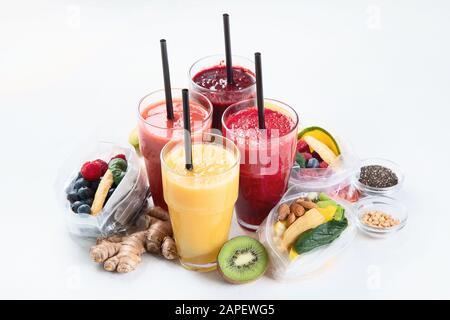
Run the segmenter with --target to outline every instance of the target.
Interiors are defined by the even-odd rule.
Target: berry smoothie
[[[272,209],[282,197],[286,190],[294,160],[296,147],[296,138],[298,123],[298,117],[295,111],[288,106],[276,101],[265,99],[265,121],[266,129],[261,131],[258,127],[258,113],[255,100],[251,99],[231,106],[226,110],[223,116],[223,134],[236,143],[241,153],[239,198],[235,206],[239,224],[243,227],[250,230],[256,230]]]
[[[250,61],[240,61],[238,57],[233,57],[233,62],[240,65],[233,65],[233,83],[227,83],[227,75],[225,62],[217,57],[209,57],[201,60],[195,64],[191,69],[191,89],[203,94],[209,98],[213,105],[213,122],[212,127],[221,131],[222,126],[221,121],[223,113],[227,107],[240,101],[255,97],[255,75],[252,69],[252,65]],[[208,60],[211,64],[209,65],[203,60]]]
[[[139,131],[140,149],[145,161],[146,168],[150,185],[150,189],[155,205],[167,209],[163,195],[161,171],[160,153],[165,144],[172,139],[179,139],[183,137],[183,127],[182,104],[181,98],[173,98],[173,102],[174,120],[167,119],[166,105],[164,98],[164,91],[160,90],[147,96],[141,101],[139,109],[139,120],[138,125]],[[212,108],[211,104],[207,98],[196,93],[192,93],[190,99],[191,130],[195,133],[208,131],[211,127],[211,118]],[[175,97],[180,94],[181,89],[176,89],[176,91],[172,91],[172,96]]]

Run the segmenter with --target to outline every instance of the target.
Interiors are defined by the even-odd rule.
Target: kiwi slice
[[[253,281],[257,279],[263,275],[267,269],[269,260],[267,252],[264,246],[258,241],[252,238],[245,236],[239,236],[226,242],[220,251],[218,257],[218,270],[227,281],[236,284],[241,284]]]

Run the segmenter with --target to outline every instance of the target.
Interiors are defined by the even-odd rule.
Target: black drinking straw
[[[164,84],[165,94],[167,117],[170,120],[174,120],[173,107],[171,89],[170,76],[168,60],[167,48],[165,39],[160,39],[161,50],[162,64],[163,70]]]
[[[257,52],[255,54],[255,62],[256,84],[257,105],[258,111],[258,119],[259,129],[265,129],[264,103],[264,102],[262,79],[261,53]]]
[[[223,14],[224,35],[225,41],[226,64],[227,76],[227,84],[232,84],[233,82],[233,77],[232,60],[231,47],[230,32],[229,15],[227,14]]]
[[[192,146],[191,135],[190,118],[189,95],[188,89],[183,89],[182,92],[183,114],[184,130],[184,137],[185,159],[185,166],[187,170],[193,170],[192,157]]]

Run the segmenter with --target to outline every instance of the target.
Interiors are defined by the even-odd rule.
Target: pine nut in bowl
[[[406,207],[395,199],[387,196],[374,196],[364,198],[355,204],[356,219],[356,223],[359,229],[364,233],[372,237],[379,238],[384,238],[401,230],[406,224],[408,216]]]

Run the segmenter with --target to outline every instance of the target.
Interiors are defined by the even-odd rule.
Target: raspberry
[[[306,161],[307,161],[312,158],[314,157],[309,153],[307,152],[303,152],[302,154]]]
[[[126,161],[127,161],[126,156],[123,154],[117,154],[117,155],[111,158],[111,160],[118,158],[120,158]]]
[[[104,161],[100,159],[98,159],[92,162],[99,166],[100,166],[101,170],[101,176],[103,176],[106,172],[108,169],[108,164]]]
[[[309,147],[307,143],[302,139],[300,139],[297,144],[297,152],[301,153],[306,152],[310,151],[309,150]]]
[[[329,165],[324,161],[322,161],[319,166],[319,168],[325,169],[328,168]]]
[[[89,161],[83,164],[83,165],[80,172],[84,179],[88,180],[89,181],[95,181],[99,179],[103,176],[102,171],[103,170],[102,165],[99,161],[95,160],[97,161]]]

